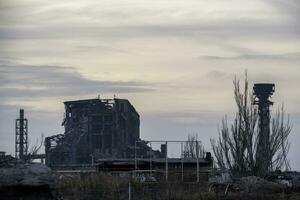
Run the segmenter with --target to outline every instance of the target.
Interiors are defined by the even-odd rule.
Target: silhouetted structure
[[[140,175],[146,179],[147,176],[151,181],[158,180],[174,181],[179,182],[177,181],[197,182],[201,181],[208,180],[208,174],[210,173],[213,166],[213,160],[209,152],[206,157],[197,159],[195,158],[155,158],[151,159],[147,158],[133,159],[99,159],[96,164],[96,170],[100,172],[108,173],[112,173],[115,175],[119,174],[130,173],[134,175],[135,177],[139,177]]]
[[[140,133],[139,129],[140,123],[139,115],[127,99],[115,99],[93,99],[73,101],[64,102],[65,106],[65,116],[62,124],[65,129],[65,133],[45,138],[46,164],[50,166],[65,164],[92,164],[96,159],[103,158],[134,158],[135,142],[140,141],[136,144],[139,146],[140,154],[147,156],[151,148],[144,142],[140,140]],[[158,150],[154,155],[159,155]]]
[[[271,96],[274,92],[275,90],[275,86],[274,84],[262,83],[258,83],[254,85],[253,89],[255,98],[254,105],[258,105],[259,119],[259,127],[258,146],[258,150],[257,148],[258,153],[255,155],[259,156],[257,159],[257,163],[258,167],[260,168],[259,166],[269,166],[267,165],[262,163],[266,162],[270,162],[266,158],[270,157],[268,149],[270,149],[269,144],[270,146],[270,107],[274,103],[269,100]],[[258,169],[262,171],[267,171],[268,169]]]
[[[18,119],[16,119],[15,126],[15,157],[22,160],[27,156],[28,150],[28,121],[25,117],[24,119],[24,110],[22,109],[20,109],[20,115]]]

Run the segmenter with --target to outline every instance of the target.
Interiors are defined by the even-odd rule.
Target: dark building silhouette
[[[93,99],[73,101],[64,102],[65,108],[65,116],[62,123],[65,129],[65,133],[48,137],[45,140],[46,164],[50,166],[62,164],[86,164],[91,163],[100,158],[134,158],[135,146],[136,140],[138,145],[139,155],[146,156],[148,155],[151,148],[144,142],[140,140],[140,122],[139,115],[135,109],[128,100],[115,98],[113,99]],[[153,151],[155,155],[159,156],[159,151]]]

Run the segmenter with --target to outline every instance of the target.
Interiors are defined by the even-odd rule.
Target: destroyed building
[[[154,151],[144,142],[140,138],[140,122],[139,115],[135,109],[129,101],[125,99],[113,98],[115,99],[93,99],[64,102],[65,108],[65,115],[62,124],[64,126],[65,130],[64,134],[55,135],[45,138],[46,165],[51,166],[65,164],[90,164],[100,158],[133,158],[135,154],[136,149],[139,149],[139,155],[144,156],[149,155],[149,151],[152,151],[152,155],[159,157],[161,152],[157,151]],[[138,144],[138,148],[134,147]]]

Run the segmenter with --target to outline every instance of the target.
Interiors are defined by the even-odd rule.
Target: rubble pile
[[[32,163],[30,164],[18,164],[13,167],[4,168],[0,168],[0,187],[5,186],[14,186],[18,185],[31,186],[38,186],[45,185],[54,186],[54,178],[52,175],[51,171],[48,167],[43,164],[37,163]]]
[[[2,167],[0,169],[0,193],[2,199],[21,199],[19,198],[26,199],[43,199],[47,200],[54,199],[55,189],[55,178],[52,174],[51,170],[43,164],[37,163],[28,163],[24,164],[22,163],[18,163],[12,166]]]

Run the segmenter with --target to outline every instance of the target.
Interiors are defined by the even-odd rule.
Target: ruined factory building
[[[93,99],[64,102],[65,108],[65,116],[62,123],[65,129],[65,133],[45,138],[46,163],[48,166],[52,166],[66,164],[91,164],[96,160],[102,158],[133,158],[135,154],[135,144],[138,140],[139,149],[138,152],[141,157],[151,151],[154,156],[160,157],[160,151],[152,151],[151,148],[146,145],[146,143],[140,140],[140,122],[139,115],[135,109],[128,100],[115,98],[113,99]]]

